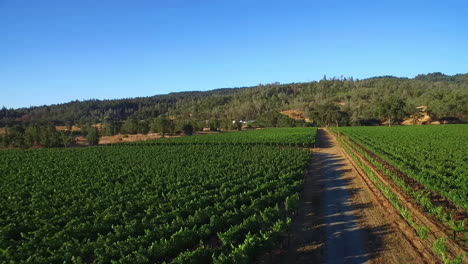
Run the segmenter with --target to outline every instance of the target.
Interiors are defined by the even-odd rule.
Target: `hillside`
[[[345,125],[365,125],[378,123],[384,119],[378,108],[388,97],[397,97],[404,102],[405,113],[401,120],[414,114],[418,111],[416,107],[423,105],[428,107],[427,112],[433,120],[447,119],[466,123],[468,108],[468,74],[446,75],[438,73],[424,75],[419,75],[412,79],[389,76],[376,77],[360,80],[349,78],[333,79],[302,83],[281,84],[277,83],[241,88],[223,89],[201,92],[183,92],[139,98],[75,101],[63,104],[15,109],[1,108],[0,113],[0,127],[9,127],[19,124],[40,124],[69,125],[93,123],[120,122],[130,118],[136,120],[149,120],[162,115],[175,117],[181,120],[196,120],[203,121],[215,119],[225,123],[232,123],[232,120],[269,120],[281,118],[279,112],[286,110],[296,110],[304,113],[310,118],[321,114],[325,111],[343,112],[340,121]],[[331,108],[324,106],[335,105]]]

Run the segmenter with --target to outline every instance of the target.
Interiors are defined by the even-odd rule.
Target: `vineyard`
[[[186,263],[247,263],[270,248],[285,236],[291,221],[290,216],[297,207],[305,170],[311,158],[310,150],[288,146],[313,144],[316,130],[311,128],[276,129],[170,139],[141,144],[118,144],[114,146],[62,149],[18,150],[0,151],[0,263]]]
[[[380,180],[377,174],[380,173],[389,179],[400,190],[412,199],[422,209],[437,220],[450,235],[453,231],[452,239],[462,247],[466,246],[466,212],[468,204],[468,158],[468,125],[448,125],[444,126],[375,127],[359,127],[333,128],[332,131],[339,136],[339,140],[344,148],[364,171],[367,175],[400,213],[401,215],[423,240],[428,237],[428,232],[432,232],[424,223],[413,217],[413,213],[400,197]],[[446,237],[434,241],[433,249],[447,263],[452,263],[447,256],[445,245]],[[372,165],[373,169],[367,167],[366,162]],[[463,257],[458,255],[457,261]]]
[[[368,149],[392,165],[398,168],[407,175],[421,183],[427,189],[439,193],[445,198],[451,201],[461,208],[468,209],[468,125],[448,125],[446,126],[426,126],[394,127],[389,129],[385,127],[368,127],[340,128],[340,132],[350,137],[357,143]]]
[[[236,145],[260,145],[283,146],[299,146],[303,147],[312,146],[315,140],[316,128],[300,127],[297,128],[277,128],[265,130],[251,130],[232,133],[223,133],[211,135],[201,135],[194,137],[167,138],[158,140],[133,143],[123,143],[126,144],[133,144],[137,145],[146,144],[166,144],[170,145],[187,144],[200,144],[202,145],[207,144]]]

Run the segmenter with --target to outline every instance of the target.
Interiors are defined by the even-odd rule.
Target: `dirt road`
[[[325,220],[325,251],[324,258],[327,263],[368,263],[368,256],[365,249],[364,236],[363,230],[359,227],[358,217],[354,214],[354,210],[351,199],[351,194],[354,190],[347,188],[347,180],[343,177],[345,173],[349,173],[349,169],[339,169],[344,165],[337,154],[324,152],[316,154],[322,157],[320,157],[327,165],[322,168],[321,174],[325,183],[324,202],[325,206],[324,210]]]
[[[314,151],[314,159],[306,176],[304,189],[302,195],[303,200],[299,212],[293,223],[290,244],[280,263],[423,263],[419,256],[405,239],[392,224],[391,220],[386,217],[386,213],[378,204],[374,197],[345,156],[335,138],[325,130],[321,129],[318,132],[316,149]]]

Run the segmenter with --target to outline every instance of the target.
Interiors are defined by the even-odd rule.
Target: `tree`
[[[6,135],[0,135],[0,143],[2,147],[7,148],[9,145],[9,141],[7,133]]]
[[[391,96],[387,98],[386,98],[381,102],[378,110],[379,112],[379,116],[387,121],[389,127],[391,126],[393,122],[406,116],[406,110],[405,112],[406,105],[405,101],[402,99],[395,96]]]
[[[186,123],[183,127],[183,131],[185,135],[189,136],[193,134],[194,128],[192,124],[190,123]]]
[[[138,133],[144,134],[144,135],[148,134],[148,133],[150,129],[149,122],[147,120],[143,120],[139,122],[138,123]]]
[[[134,119],[132,118],[128,118],[130,119],[125,120],[122,126],[121,131],[122,133],[127,134],[137,134],[138,132],[138,122]]]
[[[242,129],[242,123],[241,122],[236,120],[235,122],[234,120],[234,125],[235,129],[237,129],[239,131],[243,130]]]
[[[23,148],[27,147],[25,143],[24,136],[24,128],[18,125],[17,126],[10,128],[8,132],[9,143],[15,147],[19,148]]]
[[[86,138],[89,144],[93,145],[97,145],[99,142],[99,134],[97,128],[93,127],[89,127],[88,130],[88,134],[87,132]]]
[[[0,106],[0,127],[10,127],[27,124],[43,125],[49,122],[59,125],[85,124],[101,122],[105,125],[104,135],[116,134],[119,129],[107,129],[107,121],[112,120],[117,125],[128,119],[139,121],[152,119],[158,116],[175,116],[174,122],[181,120],[190,120],[196,130],[209,125],[207,120],[214,119],[223,120],[222,128],[232,126],[232,120],[257,120],[260,124],[268,127],[298,125],[298,123],[286,120],[278,114],[280,110],[309,108],[321,115],[320,107],[328,102],[339,103],[337,111],[347,112],[353,125],[368,125],[381,124],[379,109],[382,99],[392,95],[403,98],[407,103],[411,103],[415,106],[428,106],[428,112],[433,119],[448,119],[468,122],[468,74],[446,75],[439,73],[418,76],[412,79],[383,76],[360,80],[349,78],[334,78],[329,76],[318,82],[279,84],[271,84],[235,89],[224,89],[209,91],[176,93],[140,98],[116,100],[97,100],[75,101],[64,104],[16,109],[9,109]],[[346,115],[336,112],[338,119],[346,119]],[[183,123],[174,130],[183,132],[182,131]]]
[[[312,110],[308,114],[309,118],[311,119],[320,126],[328,127],[335,124],[339,125],[344,126],[348,125],[350,119],[348,114],[340,109],[336,104],[330,102],[318,106]]]
[[[74,139],[72,131],[67,132],[63,131],[60,131],[59,134],[60,140],[61,138],[61,143],[65,148],[74,144],[75,144],[75,137]],[[98,143],[97,141],[96,145]]]
[[[107,120],[104,122],[104,126],[103,135],[108,136],[112,136],[118,134],[120,131],[120,122],[112,120]]]
[[[165,134],[169,133],[174,130],[173,126],[174,127],[172,122],[167,118],[163,116],[162,116],[153,120],[150,127],[152,132],[162,133],[161,134],[163,138]]]
[[[56,130],[55,126],[51,125],[47,125],[49,126],[43,127],[40,130],[40,142],[43,147],[58,147],[61,145],[60,142],[61,141],[58,133]]]
[[[275,111],[271,111],[257,115],[257,122],[261,125],[267,127],[275,127],[278,125],[278,121],[280,118],[280,116],[281,114]]]
[[[221,125],[221,121],[218,119],[210,119],[208,125],[211,131],[218,131],[220,129]]]
[[[32,126],[28,126],[25,130],[24,138],[25,140],[25,144],[29,146],[30,147],[40,143],[40,128],[36,126],[30,125]]]

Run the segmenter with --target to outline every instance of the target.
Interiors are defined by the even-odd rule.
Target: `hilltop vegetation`
[[[257,120],[250,125],[266,127],[328,126],[333,124],[343,126],[393,124],[398,123],[405,119],[416,122],[421,116],[442,122],[463,123],[468,122],[468,74],[460,74],[451,76],[440,73],[419,75],[412,79],[387,76],[358,80],[351,78],[329,79],[325,78],[317,82],[282,84],[276,83],[244,88],[222,89],[203,92],[184,92],[129,99],[75,101],[63,104],[17,109],[8,109],[4,108],[0,110],[0,127],[8,128],[0,140],[0,144],[5,147],[58,146],[67,146],[74,142],[72,132],[56,132],[50,127],[78,125],[82,128],[80,134],[90,137],[93,145],[98,142],[90,125],[100,124],[99,136],[110,136],[118,134],[145,134],[150,131],[165,134],[191,133],[207,127],[215,131],[220,129],[231,130],[240,129],[241,124],[233,120]],[[295,119],[280,113],[290,109],[302,113],[311,123]]]
[[[232,120],[245,120],[268,119],[271,125],[275,126],[274,120],[280,118],[279,111],[290,109],[302,110],[308,113],[329,111],[329,104],[334,106],[333,111],[341,111],[345,113],[343,123],[351,125],[375,124],[384,119],[379,112],[378,106],[391,96],[404,100],[406,116],[413,114],[420,105],[428,106],[428,113],[435,119],[453,119],[465,122],[468,109],[468,73],[450,76],[438,73],[424,75],[419,75],[412,79],[387,76],[358,80],[352,78],[326,79],[316,82],[282,84],[276,83],[244,88],[222,89],[203,92],[184,92],[129,99],[75,101],[63,104],[17,109],[0,109],[0,127],[12,126],[19,123],[67,125],[75,124],[121,122],[128,119],[140,120],[149,120],[162,115],[191,120],[218,120],[222,123],[232,123]]]

